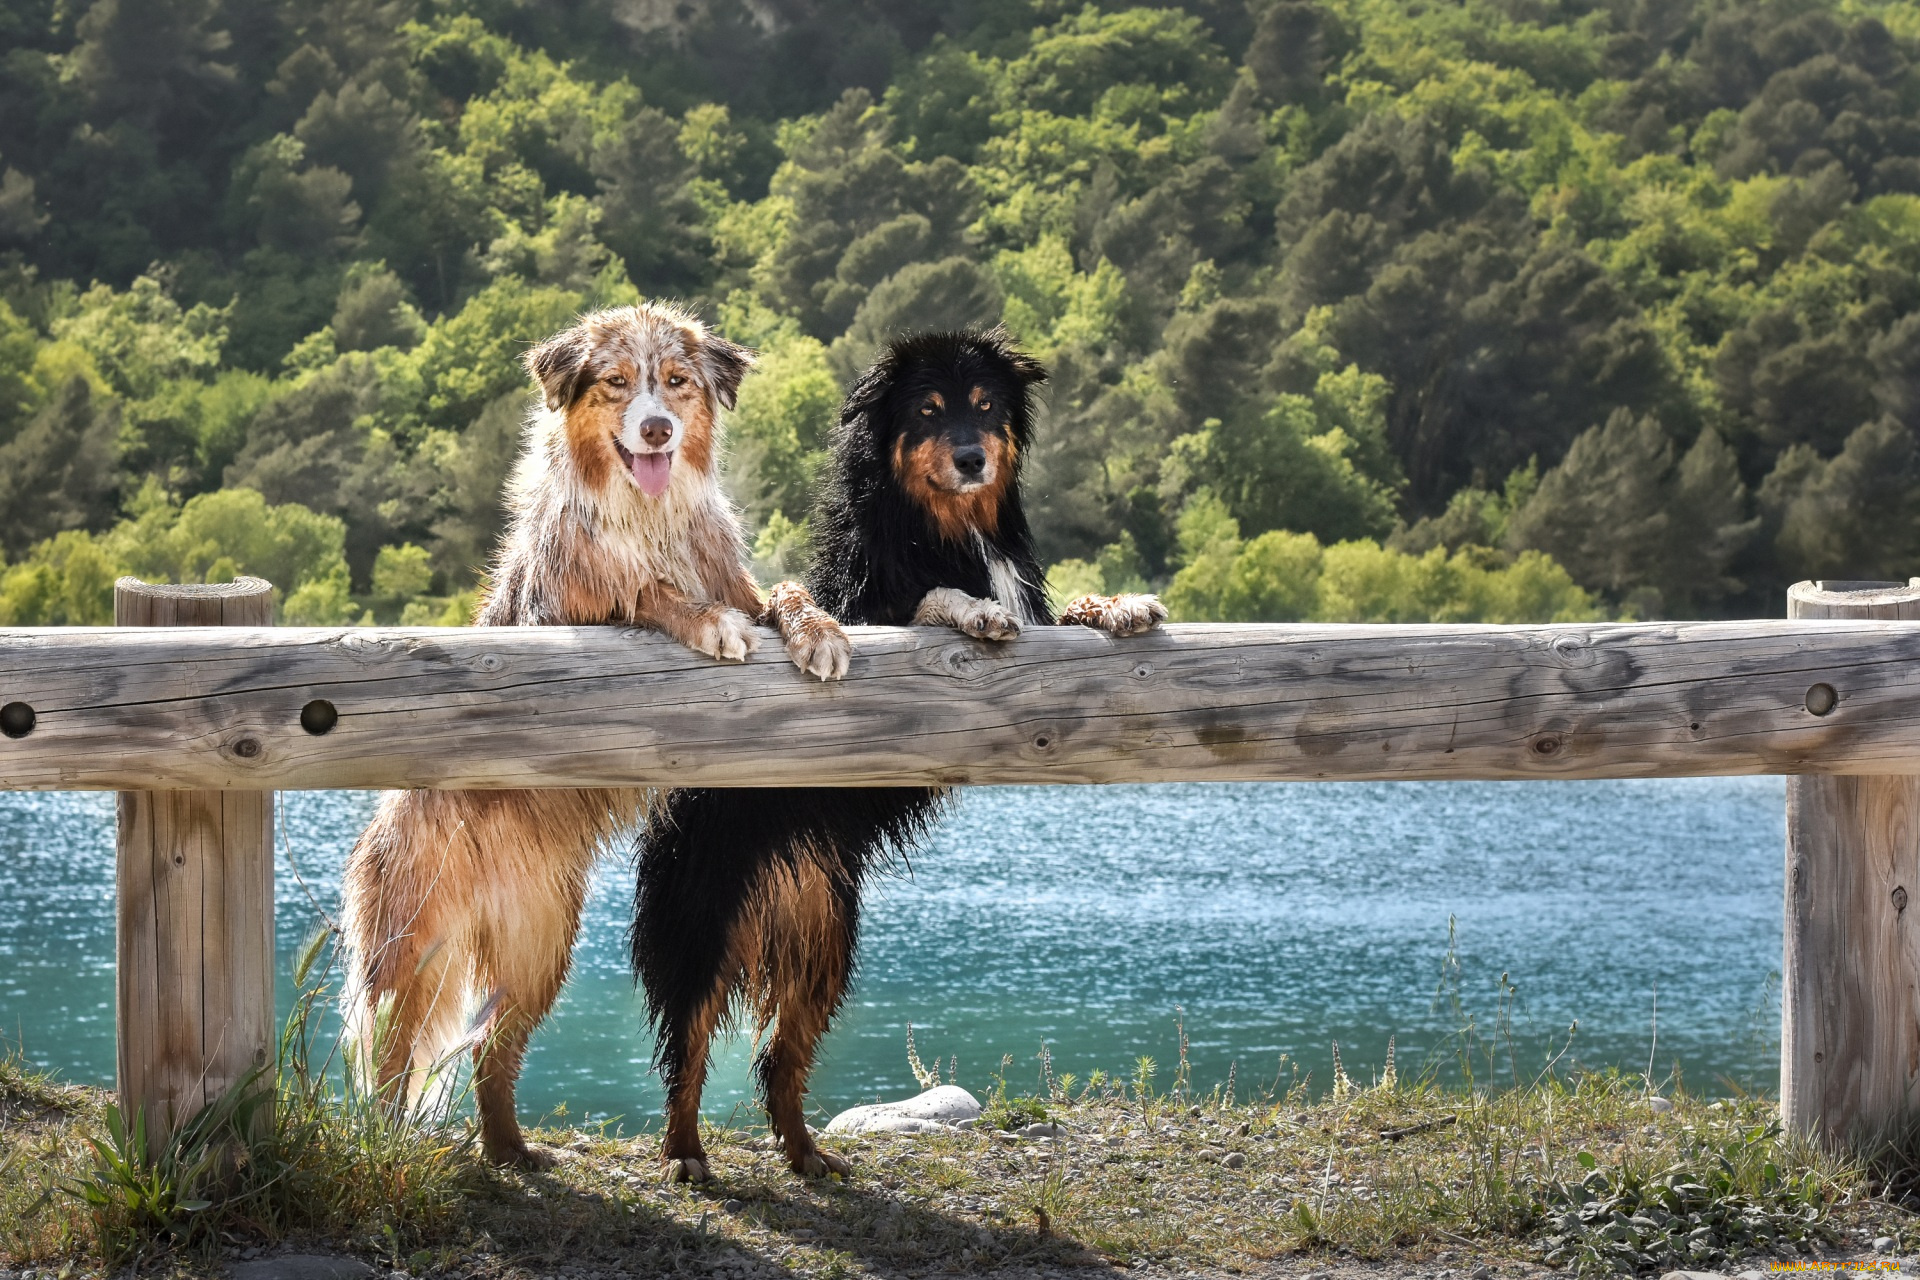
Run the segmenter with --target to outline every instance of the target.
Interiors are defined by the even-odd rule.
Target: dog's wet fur
[[[657,1065],[668,1095],[664,1157],[677,1179],[699,1181],[712,1176],[697,1124],[712,1038],[743,1002],[762,1034],[755,1075],[769,1119],[793,1171],[809,1176],[849,1172],[845,1159],[816,1147],[801,1108],[816,1048],[847,992],[856,956],[863,886],[874,871],[922,840],[943,811],[945,788],[681,789],[668,794],[639,839],[632,954],[657,1040]],[[1042,367],[997,330],[919,334],[892,342],[858,381],[844,404],[812,519],[815,559],[807,583],[819,605],[847,624],[946,625],[983,640],[1011,641],[1023,626],[1051,623],[1044,578],[1021,503],[1019,473],[1033,433],[1031,389],[1046,378]],[[1146,631],[1166,616],[1151,596],[1081,597],[1060,619],[1127,635]]]
[[[742,529],[714,474],[721,411],[730,408],[754,357],[679,309],[652,304],[596,312],[527,353],[526,364],[540,391],[508,489],[510,523],[495,557],[475,623],[489,626],[614,624],[655,628],[714,659],[742,661],[756,645],[755,622],[774,623],[796,665],[822,679],[844,675],[850,653],[844,632],[794,584],[781,584],[764,605],[746,564]],[[481,1140],[488,1158],[503,1164],[540,1165],[516,1123],[513,1090],[530,1034],[554,1003],[567,974],[592,863],[600,850],[632,829],[648,804],[642,789],[388,792],[349,858],[343,889],[343,927],[350,955],[346,1014],[365,1070],[396,1108],[418,1097],[442,1059],[472,1041]]]

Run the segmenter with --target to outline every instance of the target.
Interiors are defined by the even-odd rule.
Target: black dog
[[[848,1171],[845,1160],[817,1148],[803,1119],[802,1101],[816,1046],[846,992],[853,967],[863,883],[877,865],[920,840],[941,812],[944,788],[682,789],[670,794],[640,840],[632,948],[658,1045],[657,1062],[668,1097],[664,1155],[680,1181],[710,1177],[697,1126],[710,1042],[737,995],[749,999],[760,1027],[775,1025],[755,1064],[762,1097],[793,1170],[806,1176]],[[858,382],[845,403],[813,520],[815,560],[808,584],[819,605],[846,623],[950,625],[980,639],[1009,640],[1025,625],[1050,622],[1043,574],[1021,505],[1017,475],[1032,432],[1029,389],[1046,378],[1042,367],[997,330],[918,335],[893,342]],[[1154,596],[1127,595],[1076,599],[1061,619],[1125,635],[1146,631],[1167,615]]]

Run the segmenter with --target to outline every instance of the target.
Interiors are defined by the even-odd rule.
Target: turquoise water
[[[858,985],[815,1074],[814,1102],[824,1108],[912,1092],[903,1031],[911,1020],[922,1059],[958,1060],[959,1082],[981,1090],[1008,1056],[1007,1080],[1018,1089],[1037,1079],[1039,1046],[1048,1045],[1055,1071],[1132,1073],[1137,1057],[1152,1056],[1166,1084],[1179,1054],[1176,1020],[1183,1015],[1195,1083],[1265,1085],[1294,1069],[1325,1082],[1335,1039],[1351,1075],[1377,1070],[1392,1035],[1402,1075],[1430,1058],[1451,1062],[1460,1015],[1440,988],[1453,918],[1460,1009],[1492,1032],[1504,973],[1514,986],[1512,1053],[1499,1052],[1499,1070],[1532,1074],[1579,1020],[1568,1061],[1680,1072],[1696,1090],[1776,1085],[1784,787],[1778,778],[1544,783],[1349,783],[973,789],[908,875],[884,881],[870,901]],[[0,1034],[70,1080],[112,1082],[113,804],[109,795],[0,793]],[[570,1115],[650,1123],[661,1101],[624,960],[629,871],[613,861],[602,869],[567,994],[534,1043],[522,1089],[523,1117],[565,1105]],[[285,843],[276,869],[283,1014],[291,995],[291,953],[337,901],[338,869],[373,800],[364,792],[283,795]],[[747,1094],[745,1038],[723,1054],[707,1097],[709,1113],[724,1118]]]

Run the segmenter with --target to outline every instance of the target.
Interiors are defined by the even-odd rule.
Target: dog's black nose
[[[978,477],[984,471],[986,460],[985,450],[977,445],[955,447],[952,456],[954,466],[963,476]]]
[[[643,440],[648,446],[658,448],[670,441],[673,431],[672,423],[664,417],[653,416],[644,419],[640,424],[640,433]]]

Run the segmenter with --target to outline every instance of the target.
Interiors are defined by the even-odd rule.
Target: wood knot
[[[1896,886],[1891,893],[1891,899],[1897,914],[1903,913],[1908,903],[1908,894],[1904,886]]]
[[[964,679],[975,677],[984,669],[985,663],[980,652],[971,646],[961,645],[950,645],[940,652],[938,663],[949,675]]]
[[[251,759],[260,755],[262,749],[260,741],[256,738],[250,736],[238,739],[233,745],[232,750],[235,755],[245,759]]]
[[[1806,709],[1815,716],[1825,716],[1833,710],[1837,703],[1837,694],[1832,685],[1822,682],[1809,687],[1805,699]]]
[[[1541,757],[1551,757],[1555,755],[1562,749],[1563,739],[1556,734],[1548,733],[1537,737],[1530,743],[1530,751],[1535,755]]]
[[[16,739],[23,738],[32,732],[37,722],[37,714],[31,706],[23,702],[15,701],[0,707],[0,730],[6,737]]]

